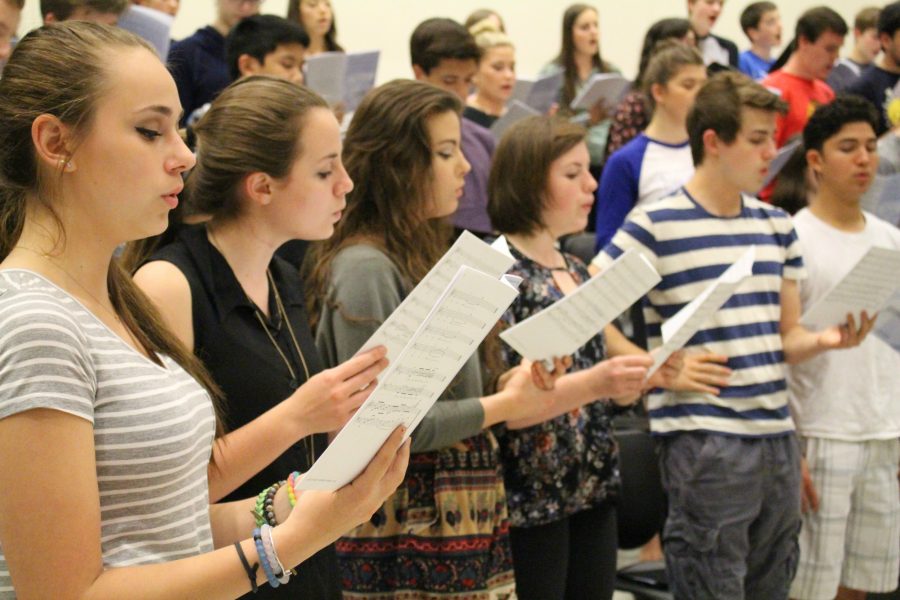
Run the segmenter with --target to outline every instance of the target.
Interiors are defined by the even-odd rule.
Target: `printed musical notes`
[[[514,259],[506,248],[504,253],[505,241],[501,236],[491,247],[469,232],[464,232],[455,243],[362,347],[360,351],[365,351],[379,345],[387,346],[387,359],[393,362],[407,343],[459,269],[463,265],[469,266],[497,279],[513,265]]]
[[[399,348],[370,396],[300,482],[300,489],[336,489],[349,482],[361,472],[394,429],[401,424],[408,428],[407,435],[418,425],[518,293],[517,288],[504,278],[485,273],[462,264],[438,295],[433,304],[403,347]],[[483,260],[479,257],[465,257],[465,260]]]
[[[660,277],[646,259],[638,251],[631,249],[621,256],[606,269],[580,286],[577,290],[545,309],[502,333],[500,337],[522,356],[533,361],[550,360],[554,357],[570,355],[587,342],[610,322],[626,310],[659,282]]]
[[[882,308],[894,292],[900,288],[900,251],[883,248],[872,247],[843,279],[836,284],[834,288],[816,302],[810,308],[801,318],[801,323],[809,327],[824,328],[845,323],[849,312],[857,317],[864,310],[871,317]]]

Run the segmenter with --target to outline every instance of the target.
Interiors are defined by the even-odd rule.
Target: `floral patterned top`
[[[619,487],[619,475],[616,446],[611,434],[611,418],[619,411],[612,402],[600,400],[529,428],[513,430],[500,426],[494,428],[500,446],[511,526],[526,527],[550,523],[595,506],[616,495]],[[517,261],[509,273],[523,278],[521,292],[503,317],[503,325],[513,325],[550,306],[564,295],[554,280],[551,270],[529,259],[510,244],[510,250]],[[574,354],[572,372],[588,368],[605,359],[605,342],[601,332]],[[589,279],[590,275],[584,263],[572,255],[564,254],[568,271],[577,285]],[[521,358],[509,345],[503,344],[503,359],[507,366],[517,365]]]
[[[620,101],[613,115],[607,142],[605,155],[607,158],[646,129],[649,124],[652,114],[649,108],[649,102],[645,93],[639,90],[632,90]]]

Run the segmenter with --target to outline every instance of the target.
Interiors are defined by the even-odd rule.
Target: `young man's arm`
[[[787,364],[797,364],[828,350],[849,348],[857,346],[863,341],[874,325],[875,317],[869,318],[865,310],[860,317],[860,325],[856,326],[856,319],[849,313],[846,324],[828,328],[819,332],[811,332],[800,324],[801,306],[798,283],[794,280],[786,279],[782,282],[781,295],[781,313],[780,330],[785,358]]]

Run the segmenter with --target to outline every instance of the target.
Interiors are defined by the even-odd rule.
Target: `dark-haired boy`
[[[881,56],[872,63],[848,89],[848,93],[862,96],[874,106],[879,114],[878,126],[875,132],[880,136],[890,128],[893,121],[900,122],[900,116],[890,119],[890,115],[900,115],[900,97],[893,92],[900,81],[900,0],[883,7],[879,15],[877,28],[882,51]]]
[[[739,70],[755,80],[761,80],[767,75],[775,60],[772,56],[772,50],[781,45],[782,27],[780,14],[775,3],[767,1],[750,3],[741,13],[740,22],[742,29],[751,43],[751,47],[740,54],[738,64]]]
[[[410,41],[410,54],[415,79],[433,84],[455,95],[465,105],[480,58],[480,51],[473,37],[461,24],[446,18],[431,18],[419,24],[412,33]],[[461,119],[461,140],[462,152],[472,168],[465,177],[465,186],[456,212],[451,219],[457,231],[466,230],[483,237],[492,234],[493,228],[487,213],[487,185],[495,143],[493,135],[486,129],[468,119]]]
[[[752,245],[756,247],[753,273],[687,344],[687,352],[711,352],[729,357],[730,383],[716,393],[663,391],[650,395],[648,409],[652,431],[659,439],[661,473],[670,505],[663,536],[669,581],[676,600],[786,598],[797,560],[797,534],[800,522],[800,452],[788,408],[785,362],[799,362],[828,349],[854,345],[872,326],[868,320],[862,330],[833,328],[816,335],[800,326],[797,281],[805,276],[798,241],[788,214],[747,195],[760,187],[776,151],[774,139],[776,116],[787,108],[780,98],[740,73],[729,72],[716,74],[700,90],[687,120],[695,173],[680,192],[649,206],[636,208],[608,246],[592,262],[602,269],[631,247],[641,251],[663,278],[660,284],[646,295],[644,311],[650,347],[661,345],[661,325],[716,279]]]
[[[228,34],[225,46],[226,58],[232,80],[251,75],[267,75],[284,79],[299,84],[303,84],[303,74],[302,70],[306,50],[309,45],[309,37],[300,26],[284,18],[269,14],[250,16],[239,22]]]
[[[867,592],[886,592],[896,589],[900,564],[900,491],[897,484],[900,450],[900,408],[896,395],[900,385],[900,355],[877,336],[869,336],[856,348],[839,353],[821,355],[790,369],[790,404],[802,441],[808,472],[803,472],[812,510],[805,512],[800,540],[800,561],[797,576],[791,588],[791,598],[802,600],[865,598]],[[878,115],[863,98],[840,95],[834,102],[818,109],[808,122],[803,135],[807,161],[816,183],[808,205],[793,217],[803,247],[808,277],[799,284],[802,307],[808,308],[834,287],[872,246],[900,250],[900,229],[860,209],[860,199],[875,177],[878,161],[875,130]]]
[[[792,137],[802,131],[809,117],[817,106],[830,102],[835,94],[825,82],[837,58],[848,28],[842,17],[826,5],[806,10],[797,21],[794,42],[795,46],[784,67],[769,74],[762,82],[764,86],[777,90],[788,105],[788,112],[778,119],[776,138],[777,147],[781,147]]]
[[[118,21],[119,16],[129,7],[129,0],[40,0],[40,8],[44,24],[56,23],[71,20],[88,21],[111,25],[115,25]]]
[[[853,34],[854,42],[849,56],[840,58],[834,66],[826,81],[836,94],[847,90],[859,77],[864,69],[872,63],[881,50],[877,27],[880,11],[879,7],[872,6],[864,8],[857,13],[854,18]]]

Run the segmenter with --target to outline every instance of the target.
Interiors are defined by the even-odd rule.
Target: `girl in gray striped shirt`
[[[267,561],[249,535],[254,527],[252,499],[208,507],[207,468],[217,423],[209,377],[188,351],[164,328],[159,317],[112,257],[121,243],[162,232],[182,186],[181,174],[195,162],[176,131],[180,108],[173,80],[148,45],[125,31],[88,23],[68,23],[40,28],[22,39],[0,83],[0,295],[0,598],[53,597],[234,598],[267,581],[262,569],[250,566]],[[272,546],[286,569],[296,565],[368,517],[401,481],[409,455],[398,430],[355,483],[334,493],[302,493],[291,511],[284,492],[276,496]]]

